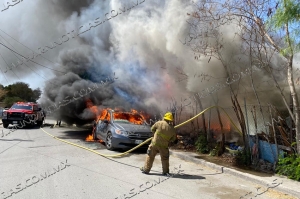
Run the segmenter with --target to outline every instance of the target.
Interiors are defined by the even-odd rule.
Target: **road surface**
[[[276,186],[279,182],[270,182],[270,187],[264,187],[228,174],[220,173],[212,169],[181,160],[171,155],[170,162],[170,169],[173,176],[165,177],[161,175],[161,166],[160,157],[157,156],[150,175],[140,173],[139,167],[143,165],[145,157],[145,151],[139,151],[121,158],[109,159],[88,151],[59,141],[46,134],[40,129],[21,129],[11,132],[1,126],[0,131],[4,131],[4,136],[0,134],[0,198],[48,199],[71,198],[97,198],[112,199],[131,198],[140,199],[144,198],[155,199],[159,198],[166,199],[200,199],[215,199],[254,198],[268,199],[281,198],[295,198],[272,190],[271,186]],[[88,142],[84,141],[89,131],[73,127],[59,127],[51,128],[47,125],[44,130],[60,138],[95,150],[104,154],[120,153],[108,151],[101,143]],[[55,121],[46,121],[52,123]]]

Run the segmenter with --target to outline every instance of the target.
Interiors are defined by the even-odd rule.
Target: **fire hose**
[[[59,138],[54,136],[51,134],[47,132],[42,128],[41,129],[42,131],[55,139],[80,148],[84,149],[99,155],[105,157],[111,157],[115,158],[116,157],[120,157],[125,155],[131,152],[140,147],[148,142],[152,140],[152,137],[146,140],[140,144],[133,148],[127,151],[122,153],[109,155],[110,154],[103,154],[96,151],[92,149],[76,144]],[[216,106],[212,106],[207,108],[193,117],[180,124],[177,125],[173,128],[177,128],[186,124],[191,121],[195,119],[207,111],[213,108],[219,108],[224,111],[224,112],[232,124],[242,136],[242,133],[234,123],[227,113],[222,107]]]

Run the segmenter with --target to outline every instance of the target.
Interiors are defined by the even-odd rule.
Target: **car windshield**
[[[32,110],[32,106],[28,105],[23,105],[15,104],[10,108],[13,109],[19,109]]]
[[[134,114],[123,112],[115,112],[114,115],[114,121],[117,122],[127,123],[138,124],[143,124],[144,122],[144,120],[142,116],[138,114]]]

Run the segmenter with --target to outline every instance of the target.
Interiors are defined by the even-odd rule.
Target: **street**
[[[209,168],[182,160],[173,156],[170,157],[170,170],[173,176],[167,177],[161,175],[161,167],[160,156],[157,156],[150,174],[146,175],[140,172],[139,167],[143,165],[145,158],[145,150],[141,150],[119,158],[106,158],[86,150],[62,142],[51,137],[38,128],[19,129],[6,135],[9,130],[3,129],[1,124],[0,131],[4,131],[4,136],[0,135],[0,190],[1,198],[43,198],[47,199],[58,198],[103,198],[107,199],[136,198],[162,198],[166,199],[171,198],[204,199],[250,198],[255,196],[262,199],[275,198],[294,198],[266,187],[226,174],[217,172]],[[84,146],[104,154],[117,154],[123,151],[113,152],[106,150],[105,146],[98,142],[85,142],[85,137],[91,132],[75,127],[54,127],[44,126],[44,130],[57,137],[79,145]],[[54,120],[46,120],[47,123],[54,123]]]

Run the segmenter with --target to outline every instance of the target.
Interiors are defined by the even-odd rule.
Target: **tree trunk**
[[[243,143],[245,147],[246,150],[248,150],[248,145],[246,141],[246,135],[245,137],[246,132],[245,121],[243,113],[238,100],[237,95],[238,94],[235,94],[233,89],[231,85],[229,85],[231,95],[231,99],[233,106],[235,112],[241,128],[243,139]],[[222,57],[219,53],[220,60],[223,65],[223,66],[228,77],[230,77],[228,68],[227,66],[222,59]]]
[[[293,79],[292,66],[293,57],[292,55],[289,59],[288,64],[288,83],[290,88],[291,94],[293,101],[294,114],[295,122],[296,137],[297,149],[298,154],[300,154],[300,130],[299,105],[298,97],[296,91]]]
[[[291,51],[291,56],[288,57],[287,77],[290,89],[293,102],[294,114],[295,121],[294,119],[295,124],[296,136],[297,149],[297,153],[300,154],[300,131],[299,104],[298,97],[296,91],[294,82],[293,77],[293,55],[292,46],[289,33],[289,27],[287,23],[285,27],[288,43],[289,48]]]
[[[206,122],[205,119],[205,115],[203,112],[202,116],[203,130],[203,131],[207,138]],[[200,109],[200,111],[203,111],[204,110],[200,99],[198,95],[195,96],[195,97],[199,105]]]
[[[245,147],[245,150],[248,150],[249,148],[246,136],[246,128],[245,119],[242,111],[238,100],[235,94],[233,93],[232,92],[231,98],[233,105],[234,110],[235,112],[240,125],[242,133],[243,143]]]
[[[218,152],[218,156],[219,156],[224,153],[225,149],[225,136],[224,132],[223,125],[221,118],[220,112],[218,107],[216,108],[217,112],[218,118],[220,124],[221,130],[221,135],[220,150]]]
[[[211,116],[211,109],[208,111],[210,111],[209,114],[208,123],[208,127],[207,134],[208,132],[207,137],[207,138],[209,145],[209,151],[212,147],[212,142],[211,141],[213,137],[210,131]]]

